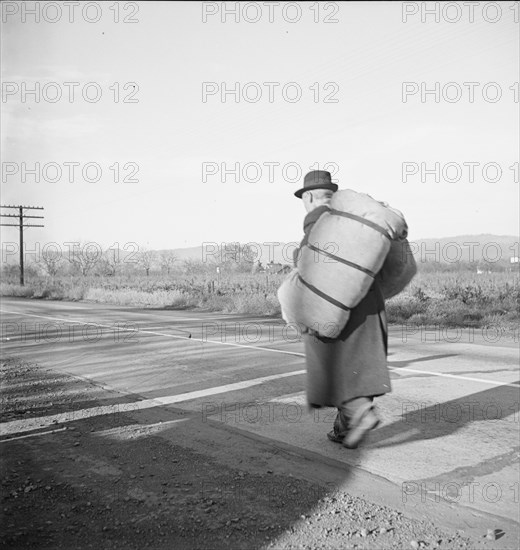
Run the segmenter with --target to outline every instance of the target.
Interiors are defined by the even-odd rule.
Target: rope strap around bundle
[[[356,269],[368,275],[374,279],[376,274],[372,271],[360,265],[335,255],[308,243],[305,245],[310,249],[343,264]]]
[[[317,295],[328,302],[341,309],[350,312],[351,308],[340,302],[323,292],[318,289],[306,281],[298,273],[298,278],[302,284],[306,286],[310,290]]]
[[[350,213],[337,210],[333,209],[330,209],[330,214],[348,218],[359,222],[367,226],[372,228],[380,233],[386,237],[390,240],[392,240],[392,238],[388,232],[382,227],[375,223],[360,216],[355,215]]]

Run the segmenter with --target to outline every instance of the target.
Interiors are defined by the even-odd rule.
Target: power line
[[[37,218],[42,219],[45,217],[41,216],[33,216],[24,214],[24,210],[43,210],[44,208],[39,206],[5,205],[1,205],[0,208],[17,209],[19,214],[4,214],[0,212],[0,217],[13,218],[18,218],[18,223],[1,223],[0,226],[10,226],[19,228],[19,233],[20,271],[20,285],[24,287],[24,253],[23,232],[24,228],[31,227],[44,227],[44,225],[38,224],[24,224],[24,220]]]

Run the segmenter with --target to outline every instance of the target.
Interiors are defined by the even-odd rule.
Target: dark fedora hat
[[[294,194],[296,197],[301,198],[304,192],[316,189],[328,189],[334,192],[338,190],[338,185],[334,184],[331,180],[331,176],[330,172],[321,170],[315,170],[317,171],[312,171],[306,174],[304,178],[304,187],[296,191]]]

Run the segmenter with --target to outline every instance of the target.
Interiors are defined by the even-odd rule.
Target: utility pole
[[[24,210],[43,210],[43,207],[20,206],[8,205],[2,205],[0,208],[17,209],[19,214],[6,214],[0,213],[0,217],[18,218],[18,223],[1,223],[0,226],[11,226],[18,227],[19,229],[20,277],[20,285],[24,287],[24,252],[23,233],[23,229],[27,227],[44,227],[44,225],[34,224],[24,224],[24,219],[35,218],[43,219],[43,216],[25,215]]]

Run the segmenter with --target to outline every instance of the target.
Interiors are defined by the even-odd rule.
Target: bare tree
[[[20,269],[19,265],[13,264],[3,263],[1,271],[2,271],[2,275],[5,279],[3,280],[7,281],[10,278],[17,278],[19,277]]]
[[[100,244],[93,242],[86,243],[74,243],[73,246],[70,246],[68,251],[67,260],[72,265],[73,269],[85,276],[89,274],[89,273],[100,260],[102,256],[102,250]]]
[[[254,266],[256,257],[254,251],[250,245],[242,244],[238,242],[231,242],[220,245],[218,252],[219,263],[226,271],[232,271],[251,272]]]
[[[167,274],[169,274],[176,261],[179,259],[174,253],[173,251],[162,251],[160,258],[160,263],[161,269],[166,270]]]
[[[44,249],[37,262],[36,262],[49,276],[54,277],[57,273],[63,261],[61,250]]]
[[[141,248],[141,249],[138,253],[137,262],[145,271],[148,277],[150,270],[156,259],[156,255],[154,251],[145,248]]]
[[[102,275],[109,276],[115,276],[120,269],[123,263],[123,260],[120,248],[108,248],[103,254],[99,262],[98,270]]]

